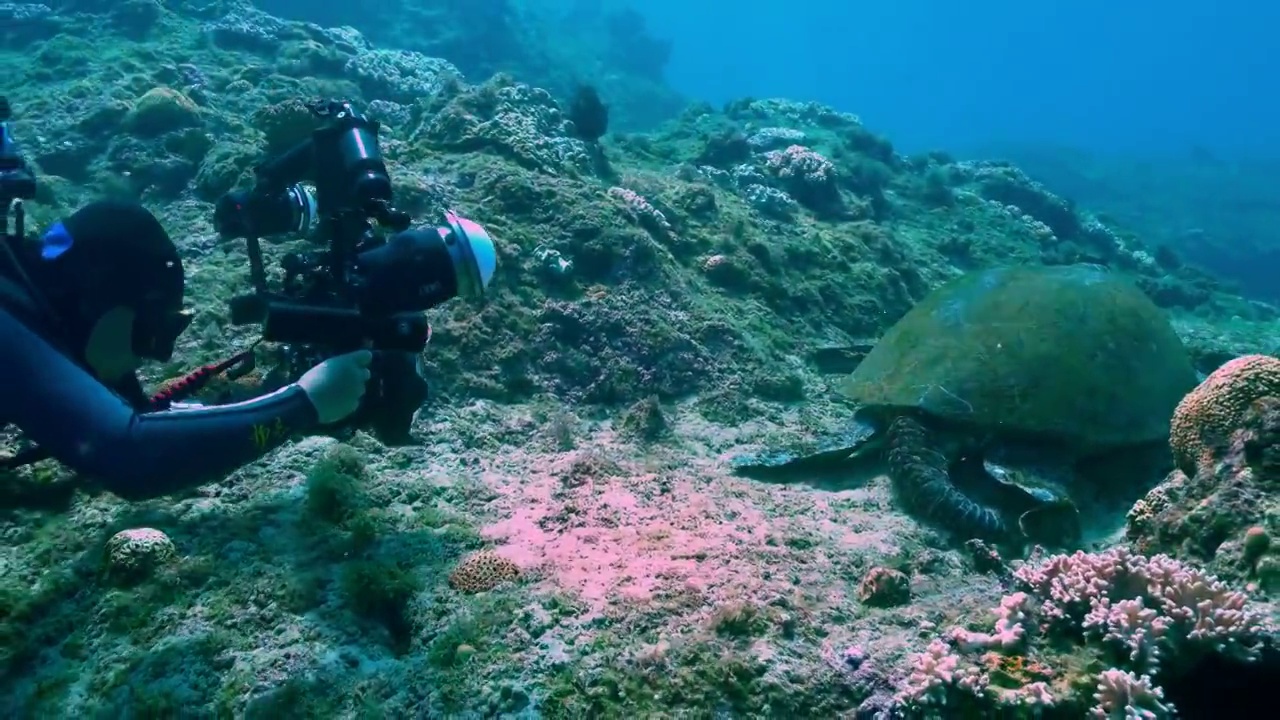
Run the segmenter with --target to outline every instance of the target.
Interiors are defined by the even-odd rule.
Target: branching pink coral
[[[934,640],[923,653],[916,656],[911,673],[898,697],[899,702],[914,709],[947,707],[957,716],[968,714],[956,708],[967,699],[989,698],[993,704],[1003,708],[1024,707],[1047,707],[1056,704],[1048,684],[1038,681],[1029,683],[1019,688],[1009,688],[993,685],[991,675],[981,667],[968,662],[953,651],[952,647],[942,640]]]
[[[925,651],[915,657],[913,670],[908,679],[900,697],[918,706],[935,706],[946,705],[949,692],[954,689],[976,696],[981,695],[987,688],[990,679],[976,667],[960,665],[961,657],[953,653],[951,646],[941,640],[933,640]]]
[[[1034,608],[1034,603],[1027,593],[1017,592],[1004,597],[996,611],[997,619],[994,633],[984,633],[972,632],[957,628],[952,632],[952,638],[962,650],[969,651],[995,649],[1006,651],[1013,650],[1021,644],[1026,635],[1026,623],[1029,618],[1029,614]]]
[[[1247,596],[1226,586],[1215,578],[1164,555],[1147,558],[1121,547],[1101,553],[1053,556],[1039,565],[1027,565],[1015,571],[1015,577],[1037,597],[1044,598],[1040,613],[1048,630],[1057,625],[1073,626],[1089,636],[1124,647],[1138,668],[1154,668],[1163,652],[1181,650],[1186,643],[1248,661],[1256,657],[1259,639],[1269,632],[1263,616],[1248,606]]]
[[[1149,675],[1138,676],[1132,673],[1116,669],[1109,669],[1100,673],[1094,697],[1096,703],[1089,713],[1089,717],[1095,720],[1109,720],[1113,718],[1123,720],[1154,720],[1172,715],[1172,708],[1163,702],[1163,691],[1156,686]]]
[[[1104,552],[1058,555],[1019,568],[1013,575],[1023,590],[1007,595],[995,611],[996,620],[992,633],[953,629],[948,642],[936,639],[916,660],[898,700],[908,709],[978,700],[995,707],[1057,704],[1046,684],[1032,681],[1012,690],[995,686],[981,664],[962,655],[984,651],[1023,656],[1036,650],[1031,642],[1037,634],[1063,634],[1105,644],[1124,652],[1119,666],[1100,673],[1091,716],[1098,718],[1153,718],[1166,716],[1169,709],[1153,679],[1161,661],[1213,652],[1246,661],[1257,659],[1263,638],[1275,632],[1263,614],[1251,607],[1245,594],[1234,590],[1205,573],[1166,556],[1144,557],[1121,547]]]

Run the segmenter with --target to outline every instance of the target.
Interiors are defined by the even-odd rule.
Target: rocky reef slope
[[[1101,713],[1192,702],[1155,693],[1172,678],[1191,688],[1223,678],[1193,662],[1206,648],[1261,668],[1271,633],[1270,586],[1217,566],[1227,580],[1256,583],[1252,599],[1196,570],[1204,554],[1145,559],[1146,541],[1094,555],[1039,557],[1022,566],[979,545],[962,545],[898,512],[882,477],[833,494],[757,483],[728,475],[723,459],[743,449],[832,428],[847,412],[829,393],[829,381],[928,290],[967,270],[1005,263],[1100,263],[1129,276],[1171,314],[1206,374],[1237,354],[1275,351],[1275,309],[1225,293],[1214,280],[1054,196],[1010,165],[902,155],[853,116],[812,104],[766,99],[692,109],[657,131],[583,142],[554,95],[505,75],[469,78],[450,60],[377,46],[356,32],[276,19],[232,3],[133,2],[57,15],[39,5],[0,5],[0,67],[19,117],[13,127],[42,176],[33,218],[44,223],[99,194],[139,197],[161,215],[189,258],[191,301],[199,313],[173,367],[152,369],[154,382],[253,339],[253,329],[227,325],[226,302],[248,278],[243,248],[218,242],[209,223],[213,200],[248,181],[262,155],[291,146],[314,126],[300,99],[332,95],[353,99],[386,125],[382,140],[401,206],[423,219],[449,206],[485,224],[499,241],[500,265],[490,299],[435,309],[428,359],[435,397],[414,428],[417,446],[388,450],[367,437],[306,439],[189,496],[128,505],[46,465],[3,477],[0,556],[0,711],[9,716],[384,717],[855,716],[936,714],[961,702],[979,711]],[[1204,462],[1189,471],[1213,484],[1244,466]],[[1162,628],[1158,653],[1141,640],[1145,621]],[[1248,542],[1233,525],[1212,543]],[[271,258],[298,243],[270,244]]]

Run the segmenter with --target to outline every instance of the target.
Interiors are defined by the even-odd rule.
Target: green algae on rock
[[[200,125],[201,119],[199,107],[181,92],[163,87],[149,90],[137,100],[133,107],[123,119],[124,126],[132,132],[148,137],[156,137],[175,131],[181,130]]]

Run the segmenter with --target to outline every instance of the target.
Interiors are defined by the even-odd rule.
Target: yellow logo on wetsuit
[[[255,424],[252,428],[252,438],[255,446],[259,451],[263,451],[276,442],[283,439],[288,435],[288,431],[282,419],[278,418],[270,425],[260,424]]]

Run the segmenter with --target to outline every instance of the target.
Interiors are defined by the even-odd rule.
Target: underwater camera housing
[[[21,203],[16,201],[35,199],[37,188],[36,179],[25,159],[21,153],[9,127],[9,122],[12,117],[11,107],[6,97],[0,95],[0,222],[0,237],[21,239],[25,234],[25,213]],[[11,210],[14,214],[14,227],[11,233],[9,226],[9,217]]]
[[[257,167],[254,188],[225,194],[215,206],[214,226],[223,239],[246,239],[253,292],[233,298],[230,304],[231,324],[262,324],[264,341],[286,344],[292,378],[323,357],[369,346],[376,351],[372,384],[353,424],[371,424],[380,437],[404,435],[427,393],[419,356],[429,340],[430,328],[423,312],[457,296],[482,297],[497,263],[491,238],[479,225],[447,211],[438,227],[410,229],[411,217],[392,205],[393,188],[379,146],[380,124],[361,115],[347,101],[321,100],[308,105],[323,122],[306,141]],[[285,254],[280,264],[284,277],[280,289],[270,290],[259,238],[286,235],[309,238],[325,245],[321,251]]]

